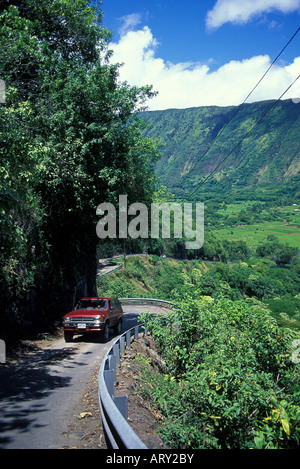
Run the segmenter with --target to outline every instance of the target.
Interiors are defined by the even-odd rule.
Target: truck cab
[[[63,319],[64,337],[66,342],[71,342],[75,333],[81,334],[90,333],[99,334],[106,342],[109,338],[110,328],[114,328],[115,333],[119,334],[122,330],[123,310],[121,305],[117,298],[103,297],[105,298],[82,298],[78,303],[73,310],[66,314]]]

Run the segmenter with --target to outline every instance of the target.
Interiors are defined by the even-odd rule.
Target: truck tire
[[[108,324],[106,323],[102,333],[102,336],[103,342],[107,342],[109,339],[110,332]]]
[[[117,335],[121,334],[122,328],[122,322],[120,319],[115,327],[114,325],[114,333]]]
[[[64,331],[64,336],[65,342],[72,342],[74,333],[71,331]]]

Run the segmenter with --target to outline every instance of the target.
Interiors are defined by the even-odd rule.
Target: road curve
[[[72,343],[65,343],[63,339],[51,340],[46,347],[38,347],[33,352],[25,354],[17,363],[13,363],[0,367],[0,449],[54,449],[65,446],[69,422],[76,412],[82,393],[91,381],[95,371],[108,351],[115,336],[112,335],[110,341],[104,344],[95,341],[91,338],[76,337]],[[161,312],[163,308],[147,305],[139,306],[135,305],[123,306],[124,312],[123,332],[137,324],[137,315],[144,311],[155,313]]]

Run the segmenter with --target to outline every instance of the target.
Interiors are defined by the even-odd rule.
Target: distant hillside
[[[150,137],[161,137],[163,141],[162,156],[155,169],[163,184],[178,195],[188,195],[228,154],[275,101],[263,101],[244,105],[217,139],[207,153],[206,152],[218,134],[222,130],[237,110],[236,106],[225,107],[209,106],[185,109],[172,109],[164,111],[153,111],[142,113],[143,118],[152,126],[145,134]],[[285,100],[278,103],[243,141],[201,188],[197,195],[203,192],[230,192],[268,187],[271,189],[290,185],[296,188],[299,181],[300,165],[300,104],[296,104],[291,100]],[[197,166],[189,173],[198,160]]]

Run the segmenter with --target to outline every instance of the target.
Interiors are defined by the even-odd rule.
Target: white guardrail
[[[132,336],[137,342],[139,333],[142,328],[143,323],[130,329],[117,338],[110,349],[105,356],[100,366],[98,377],[98,391],[100,411],[106,443],[109,449],[147,449],[146,445],[144,444],[129,425],[127,420],[128,416],[128,396],[123,396],[116,397],[114,394],[114,385],[116,378],[116,370],[120,363],[120,358],[125,352],[126,347],[130,347]],[[170,308],[173,306],[169,301],[161,300],[142,298],[118,299],[123,304],[150,304]],[[147,330],[143,332],[147,335]]]

